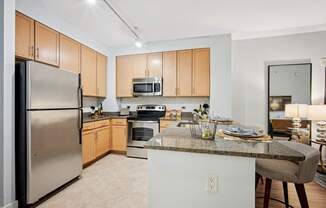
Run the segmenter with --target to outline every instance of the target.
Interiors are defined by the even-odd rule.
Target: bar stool
[[[300,203],[302,208],[307,208],[309,207],[304,185],[306,183],[313,181],[317,168],[319,157],[319,151],[316,149],[310,146],[294,142],[286,141],[279,141],[280,143],[305,155],[305,160],[297,163],[292,162],[283,160],[265,159],[256,159],[256,173],[261,176],[266,177],[265,189],[264,202],[264,208],[268,208],[269,204],[270,195],[272,180],[277,180],[282,181],[283,185],[284,196],[285,204],[287,208],[289,207],[288,196],[288,192],[287,183],[294,183],[298,196]]]

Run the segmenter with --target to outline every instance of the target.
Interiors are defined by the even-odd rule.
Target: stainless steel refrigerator
[[[82,170],[81,137],[82,121],[83,112],[82,109],[82,92],[80,76],[60,69],[43,64],[31,61],[16,61],[16,69],[15,73],[16,80],[15,84],[16,94],[15,98],[16,110],[16,196],[20,207],[24,207],[28,204],[33,204],[48,194],[79,176]]]

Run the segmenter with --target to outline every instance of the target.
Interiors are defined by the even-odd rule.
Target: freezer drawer
[[[72,108],[77,108],[81,106],[80,99],[81,95],[79,89],[79,78],[77,74],[69,72],[50,66],[32,61],[28,61],[26,64],[26,79],[27,109],[37,109]]]
[[[80,111],[76,110],[60,110],[38,111],[27,111],[27,204],[31,204],[36,202],[42,197],[80,175],[82,170],[82,160],[79,127],[79,115]]]

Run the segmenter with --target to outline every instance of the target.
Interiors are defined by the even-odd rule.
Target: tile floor
[[[146,208],[147,206],[148,180],[147,182],[148,173],[147,160],[128,158],[124,156],[110,154],[84,170],[81,179],[41,204],[36,208],[132,208]]]
[[[84,170],[81,179],[77,181],[38,206],[37,208],[147,208],[148,204],[147,200],[148,196],[148,171],[147,160],[141,159],[128,158],[125,156],[110,154]],[[315,208],[320,208],[324,207],[326,193],[326,189],[313,182],[305,185],[310,205]],[[283,200],[283,193],[280,182],[273,182],[272,191],[272,196],[279,199]],[[289,185],[289,192],[290,202],[295,208],[300,207],[296,193],[293,186]],[[264,192],[264,184],[259,184],[257,191],[257,196],[263,196]],[[271,201],[270,208],[280,208],[285,206],[282,204]],[[256,199],[256,208],[264,207],[262,206],[263,199]]]

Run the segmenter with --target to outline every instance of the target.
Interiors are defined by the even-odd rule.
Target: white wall
[[[162,41],[149,43],[145,43],[142,49],[133,47],[129,48],[110,49],[111,53],[109,57],[108,88],[108,96],[103,104],[105,109],[112,111],[116,111],[119,110],[119,101],[115,97],[116,92],[115,83],[115,76],[116,78],[115,69],[115,60],[116,56],[130,54],[155,52],[162,51],[179,50],[193,48],[211,47],[211,93],[210,100],[211,110],[222,116],[231,116],[231,35],[227,34],[226,35],[222,35],[206,37],[185,39],[179,40]],[[167,99],[162,98],[161,100],[157,100],[157,102],[161,101],[168,105],[176,102],[180,104],[180,105],[189,106],[189,110],[194,105],[202,104],[206,99],[198,100],[198,103],[193,103],[194,99],[190,99],[188,100],[184,98],[180,99],[171,99],[171,102]],[[137,101],[128,101],[128,99],[122,99],[122,105],[126,105],[132,103],[137,103]],[[142,102],[140,97],[139,102],[140,104]]]
[[[0,125],[0,194],[0,207],[6,206],[7,207],[14,207],[15,193],[15,179],[14,146],[14,73],[15,66],[14,68],[15,32],[15,1],[9,0],[0,1],[0,28],[1,32],[0,37],[0,77]]]
[[[310,33],[269,38],[265,38],[246,40],[237,40],[232,42],[232,84],[233,88],[232,97],[232,114],[234,119],[238,120],[242,123],[248,125],[253,125],[267,128],[267,65],[271,62],[281,62],[286,63],[287,61],[294,62],[291,60],[311,60],[312,66],[312,104],[323,103],[324,93],[325,70],[320,65],[320,58],[326,56],[326,32],[316,32]]]

